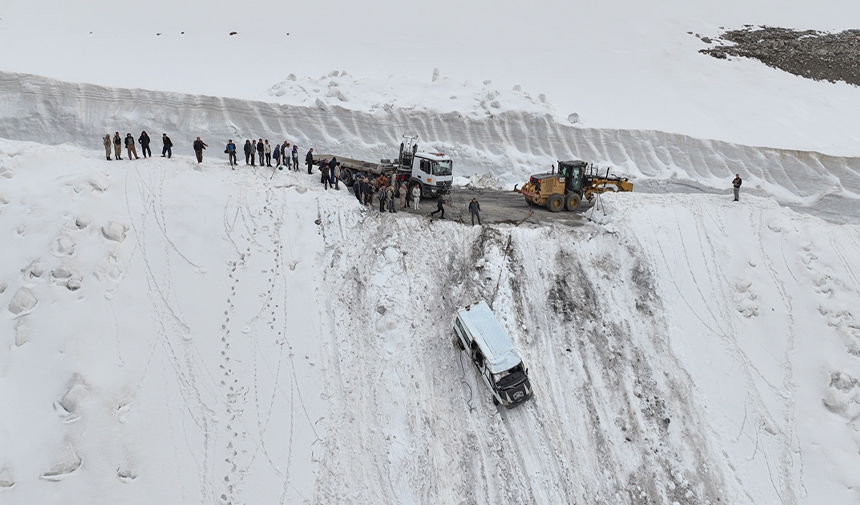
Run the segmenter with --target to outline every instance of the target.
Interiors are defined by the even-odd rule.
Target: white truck
[[[404,136],[400,146],[400,153],[396,160],[383,159],[376,163],[363,161],[330,154],[314,154],[314,165],[324,160],[330,160],[335,156],[340,167],[340,180],[350,187],[358,174],[373,179],[384,176],[400,185],[405,183],[413,198],[434,197],[447,193],[451,187],[453,179],[453,164],[451,158],[443,153],[435,152],[418,152],[417,135]]]

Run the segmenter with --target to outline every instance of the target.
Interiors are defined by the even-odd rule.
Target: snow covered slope
[[[765,198],[746,196],[740,204],[715,196],[625,194],[605,199],[591,221],[574,228],[495,225],[476,228],[404,214],[390,215],[360,208],[346,192],[322,191],[311,175],[226,170],[221,162],[197,164],[185,157],[117,162],[77,148],[0,140],[0,234],[10,240],[0,270],[0,400],[0,469],[0,499],[5,503],[315,503],[756,503],[855,504],[858,496],[860,388],[859,272],[860,228],[796,214]],[[454,307],[487,298],[524,357],[536,389],[536,400],[506,413],[497,411],[468,361],[454,347],[450,325]]]

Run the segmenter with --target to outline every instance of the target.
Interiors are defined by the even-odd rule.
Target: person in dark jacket
[[[193,149],[197,157],[198,163],[202,163],[203,157],[203,150],[209,146],[203,142],[199,136],[196,139],[193,144]]]
[[[479,225],[482,225],[480,215],[480,204],[474,197],[470,203],[469,202],[468,209],[471,216],[472,226],[474,226],[476,217]]]
[[[361,191],[364,200],[363,205],[368,206],[372,204],[372,198],[373,194],[372,187],[371,183],[366,178],[362,178],[361,183]]]
[[[236,147],[231,138],[226,145],[225,154],[226,152],[232,169],[237,163]]]
[[[113,138],[114,150],[115,158],[118,160],[122,160],[121,155],[122,143],[122,139],[117,131]]]
[[[306,156],[306,161],[308,169],[308,174],[312,174],[313,160],[313,148],[310,148]]]
[[[141,146],[142,154],[145,159],[147,156],[152,157],[151,150],[149,146],[151,141],[149,135],[143,130],[138,140]]]
[[[734,201],[739,201],[739,190],[742,184],[742,180],[739,175],[737,173],[735,178],[732,182],[733,187]]]
[[[437,212],[441,212],[440,219],[445,219],[445,213],[444,204],[447,202],[443,195],[439,195],[437,202],[437,210],[430,213],[431,216],[436,214]]]
[[[163,132],[163,144],[162,157],[165,157],[165,153],[169,159],[172,155],[172,148],[173,144],[169,137]]]
[[[364,203],[363,202],[361,191],[361,184],[362,176],[356,177],[352,187],[354,192],[354,195],[360,204]]]
[[[257,157],[259,161],[259,165],[262,167],[265,163],[264,153],[265,149],[264,147],[263,140],[259,138],[256,145]]]
[[[244,146],[244,151],[246,159],[246,165],[252,164],[251,163],[251,162],[253,154],[252,148],[251,141],[246,139],[246,142]]]
[[[331,181],[329,173],[330,171],[330,166],[327,159],[324,158],[319,165],[321,172],[321,182],[326,190],[331,186]]]
[[[299,171],[298,154],[298,148],[297,144],[293,144],[292,149],[292,153],[293,167],[295,171]]]
[[[135,159],[140,159],[136,152],[135,141],[130,131],[125,139],[125,144],[127,151],[129,160],[132,159],[132,154]]]
[[[379,209],[380,213],[385,212],[386,198],[386,186],[381,186],[377,191],[376,196],[378,200],[380,205]]]

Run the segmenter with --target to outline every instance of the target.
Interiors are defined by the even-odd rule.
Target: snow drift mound
[[[851,199],[860,199],[860,159],[814,153],[752,147],[658,132],[582,128],[559,123],[551,115],[512,109],[491,117],[474,117],[468,111],[436,113],[399,107],[369,113],[317,102],[312,106],[292,106],[233,99],[74,84],[28,75],[0,73],[0,137],[21,140],[33,140],[53,144],[68,142],[99,149],[105,132],[146,130],[151,133],[168,132],[175,143],[177,153],[191,153],[191,142],[198,134],[214,146],[229,139],[258,138],[285,139],[305,149],[313,146],[317,152],[347,153],[352,157],[374,160],[394,156],[402,135],[416,133],[425,149],[445,152],[455,159],[457,174],[468,177],[477,174],[484,183],[507,188],[525,181],[531,173],[547,170],[559,159],[581,158],[637,180],[681,180],[712,188],[726,188],[736,172],[744,176],[746,188],[757,188],[783,202],[810,206],[824,197],[834,195]]]

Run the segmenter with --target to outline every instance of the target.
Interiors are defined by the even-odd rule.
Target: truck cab
[[[417,136],[404,136],[405,141],[401,143],[398,164],[400,173],[408,177],[408,188],[413,197],[435,197],[446,193],[450,190],[453,180],[453,163],[450,157],[443,153],[435,152],[418,152]]]

